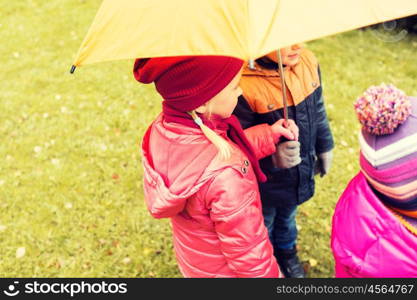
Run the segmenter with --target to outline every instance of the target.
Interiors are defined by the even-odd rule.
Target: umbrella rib
[[[247,50],[249,55],[250,60],[254,60],[255,58],[253,54],[253,46],[254,42],[252,24],[251,20],[252,20],[251,16],[251,12],[250,8],[251,8],[250,4],[251,0],[247,0],[247,21],[248,19],[247,26],[247,42],[248,48]]]
[[[169,45],[169,49],[173,47],[174,47],[175,43],[176,33],[175,28],[177,28],[178,20],[180,19],[179,16],[180,12],[184,11],[181,9],[184,5],[184,1],[186,0],[180,0],[180,1],[176,7],[175,12],[173,12],[175,16],[174,21],[171,28],[172,28],[171,33],[170,40],[168,44]]]

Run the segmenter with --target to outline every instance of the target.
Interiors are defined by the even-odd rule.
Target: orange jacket
[[[275,69],[270,69],[262,68],[259,64],[255,64],[255,69],[245,68],[243,74],[240,84],[243,91],[243,95],[254,112],[260,113],[264,113],[283,108],[283,102],[282,89],[279,71]],[[289,68],[285,68],[284,75],[285,73],[286,93],[289,106],[297,105],[303,101],[311,94],[321,86],[318,70],[318,64],[317,60],[311,51],[303,49],[300,56],[300,62],[293,67]]]

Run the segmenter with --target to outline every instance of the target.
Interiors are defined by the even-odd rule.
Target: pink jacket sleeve
[[[273,133],[270,125],[266,124],[261,124],[245,129],[244,131],[246,136],[251,144],[254,151],[257,159],[259,160],[268,156],[272,155],[276,150],[275,142]]]
[[[335,277],[338,278],[351,278],[353,277],[351,273],[349,272],[348,271],[347,267],[340,264],[341,263],[336,262],[335,265]]]
[[[206,195],[207,204],[210,210],[210,215],[215,227],[221,246],[221,250],[225,257],[230,269],[236,273],[236,277],[271,277],[275,278],[280,276],[279,268],[273,255],[273,251],[263,219],[261,205],[257,188],[253,183],[253,178],[245,177],[237,170],[231,167],[223,170],[213,181],[208,188]]]

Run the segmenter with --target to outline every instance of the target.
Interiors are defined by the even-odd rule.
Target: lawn
[[[138,84],[132,76],[132,61],[123,61],[93,65],[78,69],[74,75],[69,74],[71,63],[100,3],[100,0],[26,0],[12,1],[0,0],[1,9],[0,30],[0,57],[2,64],[0,76],[0,277],[180,277],[173,253],[169,221],[152,219],[146,209],[143,198],[140,142],[146,128],[161,109],[161,100],[151,87]],[[299,245],[301,258],[309,268],[309,277],[333,277],[333,260],[329,246],[332,214],[336,202],[347,183],[358,171],[358,152],[357,133],[359,126],[353,112],[352,103],[368,86],[383,83],[392,83],[410,95],[417,95],[417,69],[416,65],[417,37],[409,34],[399,41],[390,42],[369,30],[359,30],[307,43],[320,60],[326,106],[336,143],[334,163],[330,175],[317,179],[316,194],[314,198],[299,208],[298,222],[300,232]]]

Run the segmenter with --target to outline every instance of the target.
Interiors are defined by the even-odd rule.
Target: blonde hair
[[[191,115],[191,116],[196,124],[200,127],[203,133],[208,139],[218,150],[218,157],[222,160],[228,160],[231,156],[232,149],[229,143],[223,138],[214,131],[208,127],[202,122],[201,118],[197,115],[195,111],[194,110],[187,113]],[[211,112],[209,112],[209,117],[211,114]]]

